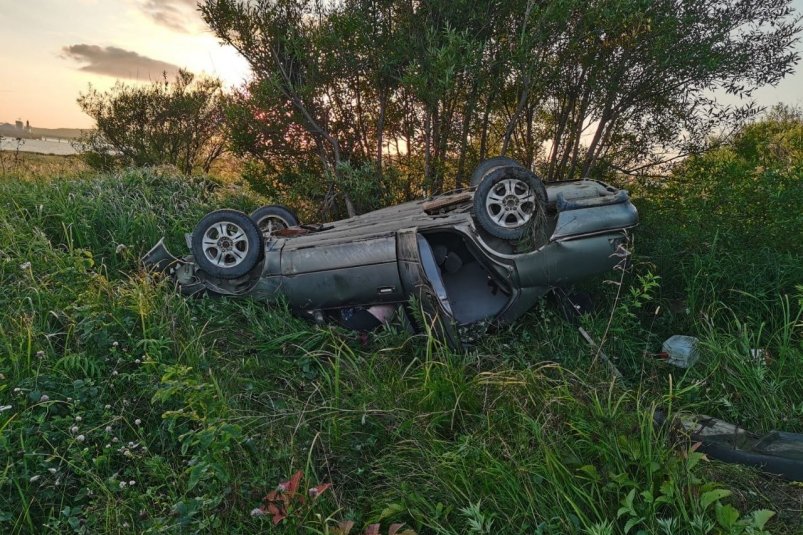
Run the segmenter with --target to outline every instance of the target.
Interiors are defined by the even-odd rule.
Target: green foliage
[[[656,425],[655,411],[708,413],[757,429],[803,430],[800,266],[788,241],[768,241],[761,250],[744,247],[739,237],[752,235],[753,229],[732,229],[716,212],[696,242],[683,221],[697,217],[695,201],[666,188],[636,191],[644,222],[637,231],[633,266],[588,284],[597,301],[597,313],[583,317],[582,324],[624,374],[615,384],[595,352],[552,306],[539,307],[512,326],[494,328],[466,354],[454,354],[427,335],[410,338],[395,329],[371,334],[365,340],[335,327],[316,327],[291,316],[286,307],[232,299],[187,299],[141,271],[136,259],[163,234],[176,254],[183,250],[182,237],[208,209],[228,206],[248,211],[263,200],[201,178],[188,179],[157,169],[70,178],[3,177],[0,192],[0,532],[114,533],[258,532],[343,533],[347,526],[380,526],[390,534],[402,523],[418,533],[594,533],[723,534],[798,533],[800,488],[746,469],[710,461],[668,424]],[[665,337],[680,333],[700,336],[702,359],[687,372],[651,358]],[[289,516],[273,526],[273,516],[253,512],[280,500],[275,484],[300,469],[306,476]],[[757,124],[749,146],[766,147],[765,138],[786,139],[785,130]],[[778,163],[761,148],[761,165],[786,173],[796,162]],[[333,484],[319,499],[299,500],[313,484]],[[355,200],[368,203],[377,190],[351,190]],[[790,228],[792,216],[778,209],[773,215]]]
[[[208,78],[198,78],[190,72],[181,70],[171,83],[165,75],[163,80],[144,85],[131,86],[118,82],[110,91],[102,92],[92,88],[78,97],[78,105],[96,122],[96,129],[82,139],[82,156],[91,167],[102,170],[109,170],[119,166],[148,166],[170,164],[189,176],[196,168],[208,173],[211,164],[223,153],[221,90],[220,80]]]
[[[802,24],[790,0],[740,2],[701,0],[559,0],[536,2],[529,0],[467,0],[404,2],[281,0],[269,2],[206,0],[199,5],[203,18],[217,36],[238,50],[251,67],[255,77],[230,99],[227,115],[235,151],[255,159],[265,166],[268,182],[278,177],[319,176],[326,210],[332,207],[334,195],[350,195],[339,169],[346,161],[356,170],[371,163],[375,171],[369,182],[383,191],[393,187],[385,182],[385,170],[391,165],[416,181],[405,194],[436,193],[464,186],[476,162],[501,152],[515,157],[550,180],[596,176],[622,169],[633,174],[649,172],[680,155],[698,152],[707,146],[711,132],[735,128],[760,111],[749,98],[756,88],[779,81],[792,70],[799,58],[794,46]],[[720,90],[740,97],[744,105],[727,106],[710,97]]]
[[[803,174],[803,111],[777,107],[763,120],[750,125],[738,133],[732,141],[715,150],[688,159],[678,166],[671,179],[660,185],[655,197],[656,211],[655,216],[669,219],[660,230],[678,232],[683,247],[697,251],[722,245],[726,250],[735,248],[758,249],[768,247],[779,252],[800,255],[803,251],[800,210],[803,200],[801,181]],[[685,214],[683,218],[671,217],[672,212]]]

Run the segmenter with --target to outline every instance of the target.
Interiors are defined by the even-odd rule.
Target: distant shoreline
[[[63,156],[70,156],[80,154],[71,143],[76,139],[59,138],[61,139],[47,138],[43,139],[39,138],[12,138],[3,136],[3,138],[0,142],[0,151],[5,152],[17,152],[29,154],[34,153],[39,154]]]
[[[28,127],[18,128],[16,125],[8,123],[0,123],[0,137],[13,139],[38,140],[46,139],[53,140],[62,140],[69,141],[78,139],[85,133],[92,129],[66,128],[50,128]]]

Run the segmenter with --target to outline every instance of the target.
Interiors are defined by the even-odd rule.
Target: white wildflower
[[[110,404],[106,404],[104,407],[105,410],[109,410],[111,409],[111,405]]]
[[[118,371],[117,370],[113,370],[111,374],[112,376],[116,376],[118,375]]]
[[[41,358],[40,359],[45,357],[45,353],[43,350],[39,350],[38,352],[37,350],[36,357],[39,358]]]
[[[76,422],[80,422],[82,421],[82,417],[80,416],[75,416],[75,420]]]
[[[45,394],[42,394],[40,398],[40,402],[45,402],[49,401],[49,396]]]
[[[30,261],[26,261],[28,262],[25,262],[19,266],[20,270],[25,271],[30,269],[32,265]]]
[[[136,483],[136,481],[134,480],[130,480],[128,483],[129,486],[134,486]]]
[[[112,427],[110,426],[106,426],[105,431],[107,433],[111,433],[112,431]]]
[[[85,440],[85,436],[83,434],[76,436],[76,440],[79,442],[84,442]]]
[[[116,348],[117,347],[119,346],[119,342],[115,341],[112,344],[112,346]]]
[[[260,508],[255,508],[251,510],[250,515],[253,517],[259,516],[263,516],[266,514],[265,511]]]
[[[119,488],[122,489],[124,489],[126,487],[127,483],[125,481],[121,481],[119,484]]]
[[[50,468],[48,468],[48,470],[51,474],[55,474],[57,471],[57,469],[52,467]]]
[[[73,425],[70,429],[70,433],[74,434],[78,432],[79,431],[79,427],[77,425]]]
[[[30,483],[34,483],[40,479],[41,477],[41,475],[34,475],[36,476],[32,476],[29,480]]]
[[[140,426],[142,422],[141,419],[137,418],[134,423],[136,424],[134,425]]]

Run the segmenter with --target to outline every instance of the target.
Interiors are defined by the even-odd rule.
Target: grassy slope
[[[420,533],[620,533],[741,533],[764,517],[761,508],[777,512],[766,527],[775,533],[799,533],[801,488],[744,469],[707,461],[686,442],[652,426],[653,410],[690,410],[718,415],[761,430],[782,427],[803,432],[803,354],[799,330],[802,293],[799,250],[767,240],[762,250],[747,250],[719,235],[682,227],[695,218],[677,211],[701,209],[645,194],[636,200],[645,221],[637,234],[637,257],[632,272],[588,283],[599,303],[599,312],[585,322],[625,374],[628,387],[614,386],[580,337],[548,305],[488,338],[467,355],[453,355],[431,339],[384,331],[363,344],[350,332],[312,327],[279,310],[245,300],[185,300],[164,283],[155,284],[139,270],[136,258],[164,234],[173,248],[181,251],[182,234],[208,209],[227,206],[248,210],[260,201],[233,188],[173,177],[168,171],[130,171],[107,176],[0,177],[0,452],[0,526],[3,532],[40,532],[42,524],[64,532],[224,532],[330,532],[335,520],[405,522]],[[324,480],[335,486],[318,500],[307,502],[275,529],[268,518],[249,516],[263,495],[297,469],[306,472],[302,490]],[[657,351],[666,335],[681,332],[703,338],[703,361],[686,374],[644,356],[644,351]],[[749,361],[747,349],[768,348],[773,358],[768,364]]]

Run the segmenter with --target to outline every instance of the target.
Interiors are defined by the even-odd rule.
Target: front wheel
[[[251,218],[256,224],[265,239],[271,238],[276,232],[290,227],[299,225],[299,221],[296,215],[289,209],[280,205],[265,205],[253,211],[250,215]]]
[[[547,198],[546,190],[540,179],[530,171],[522,167],[498,167],[486,173],[476,190],[474,196],[474,208],[473,212],[475,220],[480,227],[493,236],[507,240],[516,240],[522,238],[527,230],[544,224]]]
[[[523,168],[523,166],[518,162],[508,157],[502,156],[497,156],[485,160],[479,163],[472,173],[470,180],[470,187],[478,187],[484,176],[490,171],[499,167],[516,167]]]
[[[225,209],[208,213],[195,227],[191,239],[191,248],[196,264],[209,275],[224,279],[233,279],[241,277],[249,273],[263,257],[263,239],[257,226],[249,216],[236,210]]]

